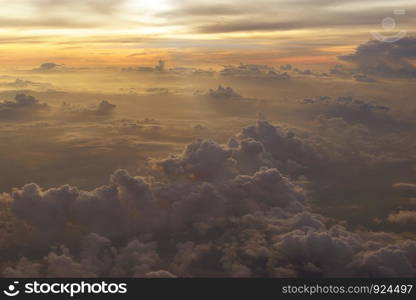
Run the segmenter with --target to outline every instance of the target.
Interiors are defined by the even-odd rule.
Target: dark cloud
[[[267,65],[249,64],[245,64],[241,63],[237,66],[224,66],[223,70],[219,72],[220,75],[230,77],[246,78],[259,79],[276,79],[281,80],[288,79],[291,77],[285,72],[281,72],[275,68]]]
[[[216,90],[210,89],[206,95],[214,99],[223,100],[242,100],[243,98],[241,95],[236,92],[230,87],[226,87],[224,88],[220,84]]]
[[[33,71],[38,72],[48,72],[59,71],[64,69],[64,65],[58,64],[51,62],[44,62],[46,63],[42,63],[38,68],[33,69]]]
[[[308,69],[303,70],[294,66],[291,64],[282,65],[278,68],[269,65],[261,64],[247,64],[241,63],[237,66],[231,65],[227,65],[218,73],[222,76],[240,78],[252,79],[277,80],[281,80],[290,79],[294,75],[308,76],[321,77],[328,77],[328,73],[318,72]]]
[[[313,141],[309,141],[306,139],[302,139],[296,136],[296,134],[291,131],[287,131],[277,126],[276,127],[265,121],[258,121],[257,126],[250,126],[243,129],[240,138],[249,138],[254,140],[260,142],[266,151],[271,154],[274,159],[286,163],[290,160],[297,162],[304,165],[310,166],[318,164],[325,157],[325,153]]]
[[[311,76],[320,77],[326,77],[329,75],[326,73],[318,72],[308,69],[303,70],[298,68],[293,68],[293,73],[301,75]],[[287,68],[291,65],[287,65],[286,68]]]
[[[12,205],[13,212],[19,217],[27,220],[38,228],[52,237],[63,231],[71,219],[77,220],[78,223],[88,227],[91,231],[112,237],[121,235],[125,236],[130,229],[134,231],[138,224],[131,223],[135,213],[139,213],[140,202],[144,205],[142,213],[146,210],[150,218],[151,214],[152,200],[147,184],[138,178],[133,178],[125,170],[118,170],[112,176],[110,185],[101,187],[89,192],[80,191],[76,188],[67,185],[43,191],[37,184],[27,184],[21,189],[16,189],[12,194],[14,201]],[[89,218],[94,211],[98,213],[97,217]],[[138,203],[135,198],[140,194],[142,198]],[[146,226],[154,222],[149,219]]]
[[[360,72],[371,75],[401,77],[416,77],[416,67],[412,64],[411,60],[416,58],[416,37],[406,37],[393,43],[390,43],[378,41],[370,41],[359,46],[353,54],[338,57],[342,60],[356,64]]]
[[[354,98],[349,96],[330,97],[328,96],[321,96],[316,98],[306,98],[300,103],[308,105],[315,105],[321,108],[320,114],[333,118],[341,118],[349,122],[363,124],[369,127],[376,128],[386,128],[390,125],[394,124],[398,125],[399,121],[394,120],[389,113],[391,109],[389,106],[380,104],[376,101],[363,100]]]
[[[149,163],[146,177],[131,176],[126,170],[116,170],[108,183],[88,192],[65,184],[57,188],[43,189],[33,183],[14,190],[12,194],[2,196],[4,206],[11,209],[9,217],[29,225],[28,240],[35,239],[27,251],[32,257],[27,259],[23,249],[18,252],[24,254],[12,257],[0,271],[7,277],[37,276],[44,277],[175,277],[224,277],[367,277],[387,277],[416,276],[416,266],[412,256],[416,248],[416,243],[394,234],[350,229],[334,220],[313,212],[308,201],[308,193],[287,175],[288,164],[296,161],[307,167],[312,166],[325,155],[294,133],[272,125],[266,121],[259,121],[256,125],[245,128],[225,146],[209,140],[200,139],[188,145],[182,154]],[[66,246],[50,249],[45,246],[51,244]]]
[[[147,66],[132,66],[120,69],[123,72],[129,72],[152,73],[161,74],[161,73],[173,76],[212,76],[215,72],[215,71],[196,68],[190,67],[178,67],[166,68],[166,62],[163,60],[159,60],[157,64],[153,67]],[[161,44],[159,46],[165,47],[170,45],[168,44],[171,43],[177,48],[178,44],[182,45],[186,44],[190,45],[188,41],[177,41],[173,42],[168,40],[165,41],[159,40],[156,42]],[[123,42],[130,43],[138,43],[134,41],[129,41],[127,40]],[[150,90],[154,88],[150,88],[146,90],[153,92],[154,91]],[[164,88],[158,88],[161,89],[169,91],[168,89]],[[177,90],[181,90],[179,87]]]
[[[403,210],[393,213],[392,213],[387,217],[387,221],[391,223],[416,223],[416,211],[408,211]]]
[[[198,139],[193,143],[188,145],[182,155],[178,157],[173,157],[157,162],[157,165],[163,169],[166,174],[175,176],[183,174],[191,174],[193,177],[207,179],[217,176],[222,176],[228,173],[227,166],[233,164],[231,157],[232,152],[209,140]]]
[[[14,99],[14,101],[6,101],[0,102],[0,119],[11,119],[20,118],[33,117],[46,110],[50,107],[45,103],[41,103],[39,100],[32,96],[24,94],[17,94]]]
[[[111,103],[106,100],[102,100],[97,105],[85,106],[78,106],[69,104],[65,102],[62,105],[58,114],[65,116],[63,117],[73,118],[77,119],[78,118],[82,118],[90,116],[108,116],[112,114],[116,109],[116,105]]]
[[[155,251],[156,247],[155,243],[144,243],[135,239],[129,242],[125,247],[118,249],[114,248],[109,240],[103,237],[93,233],[85,237],[82,242],[80,254],[78,259],[74,257],[66,247],[60,247],[60,249],[53,251],[41,259],[36,262],[31,262],[26,257],[21,258],[14,268],[6,268],[3,273],[7,277],[50,277],[54,278],[83,277],[109,276],[114,277],[170,277],[174,276],[167,271],[158,268],[161,262],[159,255]]]

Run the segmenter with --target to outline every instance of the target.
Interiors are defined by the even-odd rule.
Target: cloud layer
[[[353,229],[312,211],[306,190],[291,179],[291,166],[300,165],[307,168],[319,163],[326,155],[305,140],[266,121],[259,121],[256,125],[245,128],[225,146],[209,140],[199,139],[188,145],[182,154],[164,159],[154,160],[148,165],[147,177],[132,176],[125,170],[117,170],[111,176],[108,184],[89,191],[85,191],[69,185],[46,189],[31,183],[2,196],[2,205],[11,213],[1,217],[3,221],[24,223],[27,227],[21,228],[33,242],[30,249],[21,250],[23,255],[30,258],[11,259],[2,270],[3,276],[90,277],[100,276],[141,277],[224,277],[338,277],[370,276],[375,277],[416,276],[416,266],[412,256],[416,248],[416,243],[394,234]],[[61,246],[48,250],[50,244]],[[1,242],[11,244],[7,237]]]

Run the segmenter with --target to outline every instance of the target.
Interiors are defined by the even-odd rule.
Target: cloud
[[[36,72],[51,72],[60,71],[65,69],[64,65],[51,62],[44,62],[46,63],[42,63],[38,68],[34,68],[33,71]]]
[[[98,114],[107,114],[112,112],[116,107],[114,104],[112,104],[105,100],[103,100],[97,105],[97,109],[96,110]]]
[[[394,7],[389,8],[373,3],[368,3],[364,6],[360,5],[354,0],[341,2],[326,0],[310,2],[306,1],[290,1],[282,0],[276,1],[262,0],[255,3],[248,1],[240,1],[238,8],[223,1],[208,4],[203,1],[191,2],[185,1],[160,14],[161,17],[167,17],[174,24],[187,25],[190,31],[200,33],[220,33],[245,32],[284,31],[308,28],[312,29],[328,28],[352,27],[358,25],[369,28],[376,27],[385,16],[387,12],[392,11]],[[402,24],[411,25],[410,16],[404,16],[401,20]],[[411,5],[409,1],[402,3],[404,9],[411,9]],[[296,9],[299,5],[306,8],[302,14],[298,13]],[[351,11],[356,12],[352,16]]]
[[[398,125],[399,120],[394,120],[390,113],[390,106],[378,103],[374,100],[369,100],[355,99],[349,96],[339,96],[337,97],[321,96],[316,98],[306,98],[300,103],[307,105],[315,105],[321,108],[320,113],[327,117],[334,118],[341,118],[349,122],[363,124],[369,127],[386,127],[387,124],[393,125],[394,124]]]
[[[406,249],[408,245],[405,244],[401,246],[387,246],[377,250],[368,252],[363,254],[359,266],[364,272],[370,276],[383,277],[413,277],[416,272],[411,260],[411,253],[414,249],[415,246],[413,242],[411,245],[411,249]]]
[[[416,184],[408,183],[395,183],[394,185],[393,183],[393,188],[399,192],[402,196],[409,197],[416,197]]]
[[[143,243],[137,240],[133,240],[127,244],[127,246],[122,249],[116,257],[114,262],[114,266],[112,271],[112,275],[118,277],[146,277],[147,274],[153,271],[158,271],[160,266],[161,260],[156,250],[156,243]]]
[[[391,223],[415,223],[416,221],[416,211],[406,211],[402,210],[395,213],[391,213],[387,218],[387,221]]]
[[[379,41],[370,41],[359,46],[353,54],[346,55],[338,57],[342,60],[353,63],[357,66],[359,71],[365,74],[392,77],[416,77],[416,68],[410,61],[416,58],[416,37],[409,36],[393,43],[386,43]]]
[[[298,68],[293,68],[293,73],[300,74],[298,75],[321,77],[326,77],[329,75],[326,73],[316,72],[309,69],[303,70],[302,70]],[[286,68],[288,67],[287,65]]]
[[[4,10],[1,21],[2,27],[45,28],[82,28],[88,28],[106,26],[109,15],[115,18],[121,12],[127,2],[124,0],[92,0],[84,1],[80,0],[70,1],[65,0],[61,1],[43,0],[23,0],[14,5],[10,5]],[[45,19],[45,11],[48,11],[48,17]],[[85,19],[86,15],[90,16]],[[19,13],[23,14],[20,17]]]
[[[134,72],[149,73],[153,73],[162,74],[160,73],[168,74],[172,76],[212,76],[216,71],[191,67],[187,67],[177,66],[179,67],[166,68],[166,61],[160,59],[157,64],[153,67],[149,66],[132,66],[126,67],[121,69],[122,72]],[[178,47],[178,44],[183,45],[189,44],[190,42],[185,40],[178,42],[173,42],[170,40],[165,40],[161,39],[152,41],[160,44],[157,46],[168,47],[171,42],[174,47]],[[129,43],[138,43],[134,39],[123,41]],[[178,53],[172,52],[172,55],[179,57]],[[141,53],[129,55],[132,56],[136,56]],[[116,42],[124,42],[122,41],[113,41]],[[181,90],[181,87],[176,90]],[[149,88],[148,91],[153,88]],[[147,42],[151,42],[150,40]],[[173,59],[177,60],[176,58]]]
[[[178,17],[195,16],[211,16],[216,15],[225,16],[230,15],[228,16],[238,15],[244,12],[245,8],[244,6],[236,7],[235,5],[231,5],[223,3],[201,3],[195,4],[195,2],[183,1],[172,9],[168,11],[160,14],[162,16],[172,18]]]
[[[42,11],[47,8],[53,11],[56,10],[67,10],[69,6],[73,9],[80,11],[86,11],[90,13],[97,13],[101,14],[108,15],[112,14],[122,7],[126,1],[124,0],[91,0],[87,1],[79,0],[75,0],[71,1],[65,0],[57,2],[52,0],[39,0],[35,1],[30,1],[32,5]]]
[[[16,94],[13,101],[6,101],[0,102],[0,119],[10,119],[21,118],[34,117],[43,112],[49,109],[49,105],[45,103],[41,103],[39,100],[32,96],[24,94]]]
[[[196,32],[201,33],[213,33],[236,32],[259,31],[281,31],[297,29],[308,27],[305,25],[300,25],[299,23],[287,21],[288,22],[275,22],[253,21],[247,19],[247,20],[228,22],[224,24],[216,24],[202,25],[196,28]]]
[[[58,112],[59,115],[63,115],[64,117],[73,118],[77,118],[84,119],[85,117],[102,116],[109,116],[116,110],[116,105],[111,103],[106,100],[101,100],[98,104],[85,107],[86,106],[78,106],[70,104],[64,102]]]
[[[158,268],[161,262],[159,255],[155,251],[156,245],[153,243],[144,243],[134,239],[128,243],[125,247],[118,249],[114,248],[109,240],[96,234],[89,234],[84,239],[81,246],[81,251],[78,258],[73,255],[67,248],[62,246],[57,250],[51,251],[44,257],[36,262],[33,262],[24,257],[19,260],[15,267],[8,267],[3,271],[3,275],[7,277],[40,277],[63,278],[75,277],[88,278],[100,276],[123,277],[173,277],[173,275],[167,271]]]
[[[283,73],[273,67],[265,65],[251,64],[245,64],[241,63],[240,65],[236,66],[224,66],[223,70],[218,73],[223,76],[231,77],[261,79],[270,79],[283,80],[291,78],[286,72]]]
[[[178,277],[174,275],[168,271],[164,270],[160,270],[156,271],[152,271],[145,274],[145,277],[148,278],[174,278]]]
[[[162,168],[165,173],[173,176],[189,174],[196,178],[208,179],[225,174],[229,174],[226,170],[228,165],[232,165],[231,156],[231,151],[222,147],[216,143],[209,140],[199,139],[188,145],[182,155],[178,157],[173,157],[157,162],[157,165]]]
[[[356,81],[363,82],[371,83],[378,82],[375,79],[368,76],[364,74],[354,74],[353,77]]]
[[[325,154],[319,147],[319,146],[311,141],[303,140],[297,137],[296,134],[291,131],[286,131],[281,128],[272,125],[266,121],[258,121],[257,125],[244,128],[239,137],[243,139],[250,138],[261,143],[266,151],[271,154],[273,158],[284,163],[288,162],[289,160],[297,162],[303,165],[310,166],[317,164],[322,160]]]
[[[239,101],[254,101],[257,99],[251,98],[246,98],[242,96],[235,91],[230,87],[224,87],[221,85],[219,85],[216,90],[210,89],[206,95],[206,96],[216,100],[218,100],[225,101],[223,100],[230,101],[234,100]]]
[[[345,69],[343,65],[338,64],[331,68],[329,72],[332,75],[334,75],[343,76],[351,74],[346,70]]]
[[[342,277],[415,276],[416,266],[412,256],[416,248],[416,243],[392,233],[355,230],[313,211],[308,200],[308,193],[287,174],[289,161],[297,161],[305,167],[311,167],[321,159],[319,150],[291,132],[275,126],[266,121],[260,121],[255,125],[247,127],[229,141],[229,145],[222,145],[210,140],[199,139],[188,145],[182,154],[164,159],[154,160],[145,167],[146,177],[132,176],[125,170],[117,170],[111,175],[109,183],[88,191],[67,185],[54,188],[44,189],[33,183],[14,190],[6,202],[15,218],[29,225],[31,244],[27,250],[31,258],[21,258],[26,251],[20,250],[1,271],[4,276],[79,277],[219,277]],[[48,250],[50,244],[62,246]]]
[[[337,233],[337,228],[332,228],[327,231],[314,230],[308,231],[300,230],[296,230],[281,236],[275,245],[277,251],[284,253],[288,260],[293,264],[296,260],[301,263],[299,272],[306,273],[313,272],[326,274],[332,276],[331,272],[349,272],[341,267],[334,269],[341,260],[347,262],[353,257],[354,253],[359,247],[359,239],[352,234],[346,232],[342,232],[343,228],[339,228]]]
[[[36,17],[36,16],[29,19],[10,17],[3,17],[0,21],[0,25],[5,28],[58,28],[62,29],[73,28],[90,28],[99,27],[95,22],[82,21],[74,19],[64,19],[57,17],[43,18],[45,17]],[[34,35],[31,39],[36,38]]]
[[[13,200],[12,209],[16,216],[28,221],[42,232],[47,232],[46,236],[53,237],[66,229],[71,220],[88,228],[93,232],[108,236],[125,236],[128,231],[136,231],[138,225],[147,227],[154,223],[151,219],[135,220],[135,213],[146,214],[149,218],[154,217],[152,198],[148,186],[142,179],[132,177],[124,170],[117,170],[111,177],[110,185],[102,186],[92,191],[81,191],[74,187],[66,185],[44,191],[36,184],[27,184],[21,189],[15,189],[12,194]],[[89,216],[97,214],[93,219]],[[140,200],[135,198],[140,196]]]
[[[157,65],[156,65],[153,67],[133,67],[123,68],[122,71],[126,72],[130,72],[134,71],[139,72],[162,72],[166,71],[165,68],[165,61],[161,60],[159,60]]]
[[[172,92],[167,88],[147,88],[146,91],[147,92],[154,94],[169,94]]]
[[[242,99],[242,96],[234,91],[232,88],[229,87],[223,88],[220,84],[216,90],[209,89],[208,96],[209,96],[215,99],[235,99],[237,100]]]

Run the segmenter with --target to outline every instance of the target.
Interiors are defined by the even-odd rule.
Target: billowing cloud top
[[[347,277],[376,276],[387,277],[412,277],[416,275],[414,256],[416,243],[398,235],[384,232],[353,231],[322,215],[312,212],[307,200],[307,193],[291,179],[286,167],[293,158],[307,167],[320,162],[319,152],[297,136],[265,121],[260,121],[255,125],[245,128],[225,146],[210,140],[198,139],[187,146],[181,155],[155,161],[153,165],[149,165],[151,177],[132,176],[127,170],[118,169],[111,175],[109,183],[87,191],[68,185],[44,189],[33,182],[0,197],[1,212],[0,221],[15,224],[9,228],[22,231],[26,240],[21,249],[8,256],[13,258],[0,269],[2,275],[10,277],[35,276],[62,277],[130,276],[144,277],[202,276],[259,277],[338,276]],[[415,221],[414,213],[398,212],[387,219],[392,223]],[[19,247],[9,239],[18,237],[6,235],[0,242],[3,252],[10,253],[12,247]],[[414,185],[398,183],[397,188],[413,189]],[[29,258],[21,257],[21,253],[39,253]],[[62,245],[49,251],[50,243]]]
[[[348,55],[340,56],[341,59],[358,65],[360,71],[367,74],[386,76],[416,77],[416,68],[412,62],[416,59],[416,37],[406,37],[393,43],[387,43],[379,41],[371,41],[361,45],[356,49],[355,53]]]

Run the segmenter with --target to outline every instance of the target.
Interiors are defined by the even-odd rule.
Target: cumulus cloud
[[[394,213],[391,213],[387,218],[388,222],[393,223],[415,223],[416,221],[416,211],[406,211],[402,210]]]
[[[0,119],[11,119],[25,117],[33,117],[42,112],[49,109],[49,105],[45,103],[41,103],[38,99],[30,95],[22,94],[18,94],[14,97],[14,101],[4,101],[0,102]]]
[[[410,36],[393,43],[387,43],[379,41],[370,41],[361,45],[356,49],[355,53],[343,56],[339,59],[356,64],[360,72],[371,75],[402,77],[416,77],[416,69],[411,61],[416,58],[416,37]]]
[[[270,79],[283,80],[291,78],[286,72],[281,72],[275,68],[270,66],[265,65],[251,64],[245,64],[241,63],[237,66],[224,66],[223,70],[218,73],[223,76],[231,77],[259,79]]]
[[[40,88],[45,89],[53,87],[51,86],[53,85],[46,83],[36,82],[29,80],[27,80],[16,78],[15,81],[11,82],[4,82],[0,83],[0,87],[17,89],[30,88],[35,88],[33,89]]]
[[[156,244],[141,242],[135,239],[131,241],[124,247],[117,249],[112,245],[110,240],[93,233],[86,236],[81,243],[81,250],[76,256],[71,253],[68,248],[62,246],[58,249],[50,252],[44,257],[36,261],[31,261],[24,257],[20,259],[14,267],[8,267],[3,270],[3,275],[7,277],[46,277],[57,278],[80,277],[125,277],[175,277],[171,273],[159,268],[161,260],[156,251]]]
[[[38,68],[33,69],[33,71],[38,72],[50,72],[62,70],[64,65],[51,62],[44,62],[46,63],[42,63]]]
[[[166,174],[177,176],[181,174],[191,174],[195,178],[202,178],[206,180],[212,178],[220,179],[231,174],[241,173],[242,174],[253,174],[261,169],[261,167],[278,168],[286,172],[291,168],[297,166],[300,170],[303,166],[314,166],[320,163],[326,154],[314,141],[298,137],[295,133],[273,125],[267,121],[261,120],[255,125],[244,128],[239,134],[229,140],[227,147],[221,146],[214,142],[207,140],[199,139],[187,146],[183,154],[179,156],[175,156],[162,160],[156,162],[157,165],[163,169]]]
[[[242,99],[242,96],[234,91],[231,87],[226,87],[224,88],[220,84],[216,90],[210,89],[207,95],[215,99],[235,99],[237,100]]]
[[[226,174],[229,172],[224,172],[228,165],[232,165],[231,155],[231,151],[222,147],[216,143],[209,140],[199,139],[188,145],[181,156],[176,156],[157,162],[157,165],[161,167],[166,174],[175,176],[182,174],[189,174],[196,178],[209,179],[222,174]]]
[[[166,68],[166,62],[163,60],[159,60],[157,64],[153,67],[149,66],[132,66],[126,67],[121,69],[122,72],[133,72],[152,73],[161,74],[161,73],[173,76],[211,76],[216,72],[210,69],[208,70],[199,68],[178,66],[170,68]],[[148,92],[152,92],[151,90],[147,89]],[[134,56],[137,54],[133,54],[129,56]]]
[[[350,122],[364,124],[368,126],[383,125],[390,124],[395,121],[389,114],[391,107],[386,105],[381,104],[374,100],[366,100],[358,99],[348,96],[328,97],[330,96],[322,96],[315,98],[306,98],[301,101],[302,104],[310,105],[312,104],[321,108],[320,114],[322,114],[328,117],[335,117],[342,118]]]
[[[289,161],[289,160],[294,161],[306,166],[310,166],[318,164],[325,157],[325,153],[320,149],[318,145],[311,140],[299,138],[294,132],[285,130],[277,126],[274,126],[268,122],[262,120],[257,122],[257,125],[244,128],[239,136],[242,139],[251,139],[260,142],[266,151],[275,159],[285,163]]]
[[[414,277],[415,272],[415,268],[412,262],[412,254],[415,248],[415,243],[410,241],[399,245],[386,246],[382,248],[373,251],[369,251],[361,255],[358,267],[362,270],[362,272],[368,276],[383,277]]]
[[[129,72],[133,71],[142,72],[162,72],[166,71],[165,68],[165,61],[159,59],[158,64],[153,67],[143,67],[145,66],[133,67],[123,68],[122,71]]]
[[[327,73],[312,71],[314,70],[307,69],[303,70],[298,68],[293,68],[293,73],[301,75],[320,77],[327,77],[328,75]]]
[[[182,154],[149,163],[146,177],[131,176],[126,170],[117,170],[111,176],[109,183],[88,192],[65,184],[56,188],[43,189],[33,183],[14,190],[6,202],[15,218],[31,227],[31,234],[39,244],[41,235],[45,244],[34,258],[13,257],[1,270],[4,276],[79,277],[109,276],[114,277],[224,277],[255,277],[410,276],[416,275],[416,266],[412,255],[416,248],[416,243],[394,234],[349,229],[335,221],[312,211],[306,191],[295,183],[287,173],[287,166],[296,163],[308,168],[321,159],[319,150],[291,132],[275,126],[266,121],[259,121],[256,125],[245,128],[225,145],[209,140],[199,139],[188,145]],[[48,244],[63,245],[57,248],[44,250]]]
[[[257,99],[251,98],[247,98],[242,96],[231,88],[232,87],[224,87],[221,85],[219,85],[216,90],[212,89],[211,89],[207,92],[206,96],[216,100],[221,100],[221,101],[225,100],[229,100],[229,101],[233,100],[242,101],[253,101]]]
[[[106,100],[102,100],[98,104],[89,106],[78,106],[70,104],[64,102],[61,107],[59,113],[67,117],[80,118],[96,116],[108,116],[112,114],[116,109],[116,105],[111,103]]]
[[[218,74],[225,77],[229,77],[246,79],[269,80],[287,80],[293,77],[303,77],[307,76],[316,77],[328,77],[329,75],[324,72],[319,72],[308,69],[303,70],[294,66],[290,64],[282,65],[278,68],[271,66],[267,65],[253,64],[247,64],[241,63],[238,65],[228,65],[224,66],[222,70],[218,72]]]
[[[144,227],[151,226],[154,222],[150,219],[154,217],[152,199],[148,186],[142,179],[131,177],[125,170],[118,170],[111,177],[110,185],[102,186],[92,191],[81,191],[74,187],[66,185],[44,191],[35,184],[27,184],[23,188],[14,190],[12,194],[13,200],[12,209],[16,216],[24,219],[49,236],[53,237],[68,228],[72,220],[81,226],[85,226],[93,232],[109,236],[125,235],[128,230],[135,231],[141,222]],[[148,216],[147,220],[134,218],[139,213]],[[99,213],[93,219],[89,216]]]

